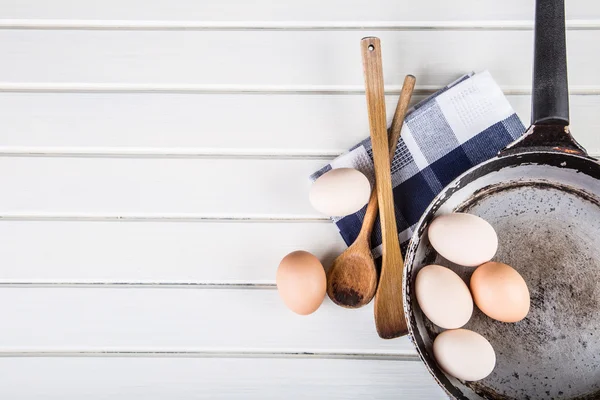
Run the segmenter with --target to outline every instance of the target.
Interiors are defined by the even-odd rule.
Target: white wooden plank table
[[[286,309],[276,295],[274,277],[279,260],[293,249],[313,251],[327,266],[345,247],[334,226],[310,207],[307,199],[308,175],[369,134],[358,39],[371,34],[383,38],[388,114],[391,119],[404,74],[417,75],[416,102],[466,72],[489,69],[525,123],[530,119],[533,1],[430,0],[418,2],[399,0],[344,1],[128,0],[84,1],[0,0],[0,249],[0,301],[3,317],[0,332],[0,397],[12,399],[227,399],[238,398],[425,399],[444,398],[406,338],[383,342],[375,335],[371,305],[355,311],[335,307],[327,298],[316,314],[300,318]],[[567,5],[572,127],[575,136],[592,154],[600,155],[600,78],[597,72],[598,52],[589,46],[600,41],[600,3],[590,0],[570,0]]]

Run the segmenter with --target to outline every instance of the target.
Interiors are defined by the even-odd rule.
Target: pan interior
[[[465,383],[444,375],[431,359],[431,343],[441,330],[425,318],[415,301],[411,301],[416,325],[424,348],[424,359],[434,374],[442,381],[449,382],[460,390],[465,398],[517,399],[578,398],[600,398],[600,200],[588,191],[578,189],[567,184],[541,179],[535,181],[520,179],[486,186],[452,208],[457,211],[468,212],[484,218],[495,228],[499,238],[499,248],[494,260],[509,264],[521,274],[527,283],[531,297],[531,311],[523,321],[512,324],[502,323],[491,319],[475,308],[473,317],[465,327],[481,334],[488,339],[496,351],[497,363],[493,373],[482,381]],[[424,232],[419,245],[419,256],[413,265],[414,271],[410,274],[411,288],[419,268],[432,263],[444,265],[454,270],[468,283],[474,269],[455,265],[439,256],[430,245]]]

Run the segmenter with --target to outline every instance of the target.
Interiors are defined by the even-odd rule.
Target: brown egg
[[[483,313],[492,318],[504,322],[517,322],[525,318],[529,312],[530,304],[530,297],[528,288],[526,283],[520,274],[513,268],[505,264],[497,262],[487,262],[476,269],[471,278],[470,282],[470,286],[474,301],[477,306]]]
[[[286,306],[295,313],[302,315],[307,315],[312,313],[318,309],[324,299],[326,291],[326,277],[324,269],[321,263],[315,256],[308,252],[304,251],[294,251],[283,258],[278,268],[276,276],[276,281],[279,294]]]

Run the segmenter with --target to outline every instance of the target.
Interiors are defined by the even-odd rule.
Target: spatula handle
[[[403,260],[401,255],[395,217],[394,205],[391,181],[390,161],[388,141],[381,53],[381,47],[379,38],[368,37],[362,40],[361,44],[365,81],[366,96],[377,187],[377,191],[382,234],[382,269],[375,299],[375,320],[377,331],[380,337],[388,339],[404,335],[407,331],[402,302],[402,282]]]
[[[417,79],[412,75],[406,75],[397,105],[388,134],[388,139],[390,158],[390,164],[393,160],[400,136],[402,127],[415,85]],[[374,187],[366,209],[359,237],[362,236],[362,240],[367,240],[370,244],[370,239],[375,221],[378,214],[378,203],[376,187]]]

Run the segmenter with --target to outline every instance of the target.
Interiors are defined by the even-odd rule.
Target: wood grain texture
[[[229,88],[238,89],[280,87],[336,87],[362,89],[362,74],[359,57],[354,46],[364,35],[377,35],[388,48],[384,70],[387,85],[400,85],[408,72],[418,77],[420,86],[440,88],[467,72],[488,69],[501,86],[530,90],[533,32],[529,31],[446,31],[331,31],[323,30],[306,32],[292,31],[265,32],[261,31],[146,31],[0,30],[0,54],[5,55],[0,67],[0,88],[18,88],[18,83],[27,83],[39,88],[45,84],[89,87],[93,84],[126,87],[140,85],[147,90],[165,85],[183,89],[192,85],[202,85],[205,90]],[[578,87],[600,86],[600,77],[596,72],[596,53],[590,52],[588,43],[600,41],[600,30],[568,32],[567,41],[569,64],[569,79],[572,91]]]
[[[281,399],[283,393],[286,399],[326,398],[343,400],[372,398],[383,399],[396,399],[400,397],[418,400],[444,399],[445,397],[423,366],[416,362],[386,361],[285,359],[143,358],[0,358],[0,396],[16,400],[49,399],[53,400],[78,399],[100,400],[111,398],[138,400],[187,399]]]
[[[358,310],[341,309],[328,300],[312,315],[301,317],[289,311],[281,301],[276,290],[176,288],[137,288],[124,285],[117,288],[61,287],[0,288],[0,302],[3,306],[3,328],[0,332],[0,352],[86,352],[90,351],[165,352],[248,352],[293,353],[388,354],[415,357],[415,350],[407,338],[390,341],[379,340],[374,327],[372,306],[366,306]]]
[[[0,131],[0,151],[101,153],[210,155],[228,154],[234,156],[241,154],[296,155],[336,155],[369,136],[368,121],[364,95],[256,94],[251,95],[166,94],[30,93],[0,93],[0,117],[3,127]],[[600,106],[600,96],[570,96],[572,130],[578,141],[595,154],[600,154],[600,118],[596,118],[596,111]],[[531,97],[527,95],[508,95],[508,99],[526,125],[530,119]],[[398,95],[390,95],[385,98],[389,126],[398,100]],[[413,102],[421,101],[425,96],[414,95]]]
[[[390,165],[394,157],[401,134],[401,131],[407,111],[411,102],[412,95],[416,82],[416,78],[412,75],[407,75],[404,80],[402,88],[389,131],[388,135],[389,137],[389,149]],[[385,102],[385,95],[382,100]],[[386,127],[387,125],[387,116],[386,118]]]
[[[400,250],[394,207],[394,202],[391,184],[390,159],[390,150],[388,140],[383,79],[382,54],[380,38],[368,37],[361,40],[361,45],[371,140],[373,153],[382,237],[382,256],[381,271],[375,299],[374,312],[377,331],[381,338],[390,339],[404,335],[408,332],[402,305],[402,279],[403,259]]]
[[[404,82],[402,90],[395,109],[388,133],[389,141],[388,139],[390,164],[392,163],[396,150],[405,116],[408,109],[416,81],[415,77],[411,75],[407,75]],[[363,240],[368,241],[368,247],[370,250],[370,239],[374,223],[378,214],[378,202],[377,191],[373,192],[368,203],[359,237]]]
[[[401,21],[405,20],[418,21],[429,20],[433,21],[476,20],[520,20],[533,18],[533,3],[520,0],[508,0],[501,3],[472,0],[457,0],[450,3],[444,0],[428,0],[422,2],[383,0],[349,2],[342,0],[291,0],[275,5],[270,0],[258,0],[251,3],[238,0],[205,0],[200,2],[192,0],[178,0],[174,1],[158,0],[145,1],[139,0],[108,0],[100,3],[74,2],[67,0],[54,0],[51,4],[43,0],[5,0],[0,5],[0,15],[7,19],[117,20],[230,21]],[[567,9],[567,18],[587,19],[600,17],[600,6],[595,2],[580,0],[570,0]]]

